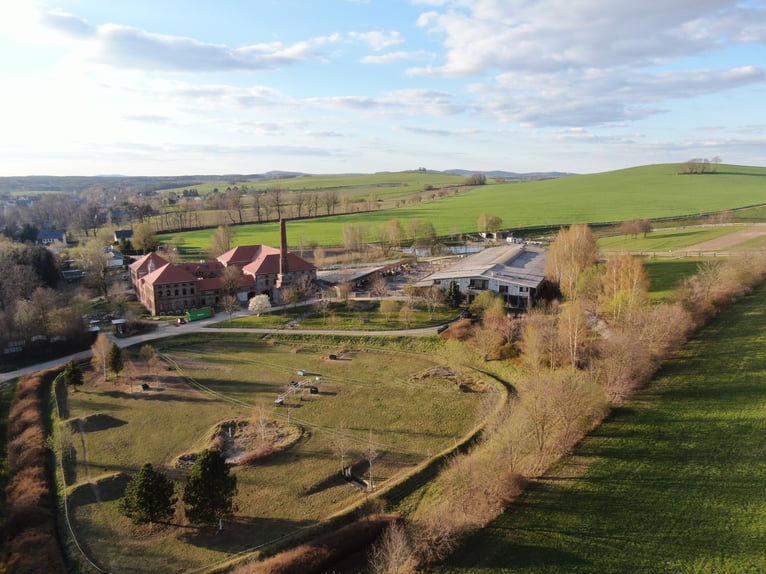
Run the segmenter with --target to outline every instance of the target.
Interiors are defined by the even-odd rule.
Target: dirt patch
[[[766,225],[762,224],[755,224],[751,227],[740,230],[718,238],[696,244],[685,249],[685,251],[719,251],[729,249],[740,244],[762,236],[766,234]]]

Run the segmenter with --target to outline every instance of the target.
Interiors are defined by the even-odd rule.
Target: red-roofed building
[[[287,251],[284,222],[282,228],[282,245],[279,249],[264,245],[241,246],[231,249],[212,262],[173,264],[153,252],[142,257],[130,266],[131,283],[138,298],[153,315],[164,314],[180,314],[192,309],[208,306],[216,307],[220,304],[224,288],[223,276],[227,267],[234,266],[241,270],[236,291],[238,299],[243,303],[257,294],[268,294],[272,302],[279,303],[282,288],[289,285],[309,287],[316,280],[316,267],[298,256]]]

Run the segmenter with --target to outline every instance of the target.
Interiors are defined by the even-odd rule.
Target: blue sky
[[[9,0],[0,7],[0,175],[93,175],[97,174],[158,175],[246,173],[286,170],[320,173],[398,171],[423,167],[431,169],[597,172],[645,164],[682,162],[695,157],[719,158],[725,163],[766,166],[766,1],[680,0],[352,0],[130,0]]]

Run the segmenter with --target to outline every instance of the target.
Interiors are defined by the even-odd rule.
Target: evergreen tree
[[[78,363],[71,359],[66,365],[62,375],[65,384],[70,385],[74,388],[75,392],[77,391],[77,387],[83,384],[83,374]]]
[[[123,370],[124,366],[124,359],[122,350],[116,343],[112,343],[107,358],[107,363],[109,368],[115,375],[119,375],[119,373]]]
[[[153,523],[169,519],[174,513],[174,506],[177,500],[174,494],[174,483],[164,473],[154,470],[151,464],[147,463],[143,466],[138,475],[133,478],[126,488],[125,496],[119,501],[118,506],[120,512],[129,518],[136,524]]]
[[[463,298],[462,293],[461,293],[457,284],[454,280],[451,280],[447,288],[445,296],[445,302],[449,308],[454,309],[458,308],[462,302]]]
[[[212,523],[233,511],[233,499],[237,492],[237,476],[230,474],[230,465],[226,463],[224,455],[219,449],[207,449],[201,452],[191,470],[185,486],[182,499],[186,507],[186,515],[192,523]]]

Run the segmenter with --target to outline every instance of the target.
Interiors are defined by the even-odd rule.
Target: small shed
[[[127,319],[113,319],[112,324],[115,335],[119,336],[123,336],[127,335]]]

